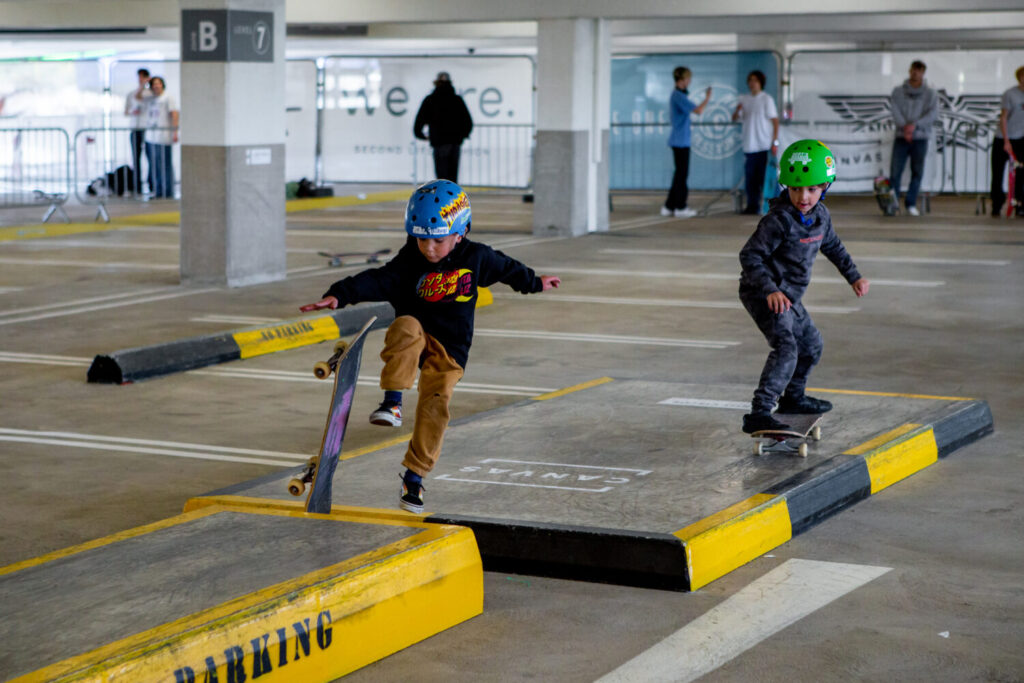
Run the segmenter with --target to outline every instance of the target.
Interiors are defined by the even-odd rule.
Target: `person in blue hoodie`
[[[816,255],[820,251],[834,264],[859,298],[867,294],[870,282],[862,277],[833,228],[829,211],[821,201],[836,176],[835,157],[826,145],[816,140],[799,140],[788,147],[780,159],[779,182],[787,189],[775,201],[739,254],[742,270],[738,297],[772,348],[752,399],[751,412],[743,417],[743,432],[750,433],[762,430],[788,428],[784,414],[817,414],[832,410],[831,402],[806,395],[805,390],[810,372],[820,359],[824,342],[801,300],[809,284]],[[771,415],[778,403],[778,416]]]
[[[385,399],[369,417],[372,424],[397,427],[402,425],[402,391],[412,388],[419,370],[419,392],[413,433],[403,461],[406,468],[399,504],[402,509],[416,513],[424,511],[422,480],[436,464],[450,417],[448,405],[456,383],[463,377],[472,341],[478,288],[501,282],[524,294],[540,292],[559,286],[560,277],[536,274],[528,266],[486,245],[468,239],[471,223],[470,199],[459,185],[447,180],[433,180],[416,189],[408,201],[405,214],[406,243],[390,262],[335,282],[319,301],[301,307],[302,312],[336,308],[365,301],[387,301],[394,307],[396,318],[387,331],[381,357],[385,364],[380,377]]]
[[[890,181],[898,204],[900,193],[901,177],[909,156],[911,163],[911,179],[905,197],[906,212],[912,216],[920,216],[916,203],[924,172],[928,143],[932,135],[932,127],[938,118],[939,110],[939,100],[936,91],[928,86],[924,79],[926,65],[920,61],[914,61],[911,65],[908,78],[893,90],[891,96],[891,110],[896,130],[892,151]]]
[[[673,216],[677,218],[691,218],[697,215],[697,211],[688,207],[688,180],[691,140],[691,115],[702,113],[710,100],[713,89],[708,85],[703,102],[696,104],[690,100],[688,88],[693,75],[689,68],[681,66],[674,69],[673,76],[675,87],[670,97],[669,105],[671,125],[671,133],[667,143],[673,151],[674,172],[671,186],[665,202],[661,209],[661,216]]]

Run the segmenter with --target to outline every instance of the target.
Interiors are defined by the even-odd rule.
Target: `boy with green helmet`
[[[836,160],[830,149],[818,140],[800,140],[789,146],[780,159],[779,182],[787,188],[773,204],[739,254],[742,267],[739,292],[740,300],[772,347],[752,401],[752,410],[743,417],[743,431],[750,433],[761,430],[787,428],[784,414],[811,414],[827,412],[832,406],[830,402],[805,395],[805,389],[810,371],[820,358],[823,346],[822,338],[801,301],[810,282],[812,266],[819,249],[834,264],[859,298],[868,292],[870,282],[862,277],[833,228],[829,212],[821,201],[836,176]],[[771,416],[777,401],[779,418]]]

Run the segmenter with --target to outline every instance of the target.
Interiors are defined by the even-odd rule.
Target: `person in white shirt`
[[[137,70],[138,88],[129,93],[125,99],[124,113],[128,120],[128,125],[131,129],[130,138],[134,177],[131,184],[131,191],[138,195],[142,193],[142,178],[141,157],[144,146],[145,130],[147,119],[146,113],[147,101],[152,95],[149,89],[150,72],[144,68]],[[147,151],[147,164],[152,165],[152,160]]]
[[[1007,163],[1012,155],[1018,162],[1024,162],[1024,65],[1016,70],[1017,85],[1005,91],[1002,96],[999,128],[993,140],[991,160],[991,188],[992,216],[997,217],[1001,215],[1000,209],[1008,197],[1002,188],[1004,171]],[[1024,173],[1019,168],[1015,175],[1015,184],[1013,190],[1013,196],[1016,203],[1024,199]],[[1024,217],[1024,204],[1018,204],[1014,207],[1015,215]]]
[[[747,85],[751,94],[741,96],[732,116],[732,122],[742,118],[742,146],[745,156],[745,181],[747,201],[743,214],[759,215],[762,204],[762,192],[769,155],[776,155],[778,151],[778,140],[779,120],[774,98],[765,92],[766,76],[759,70],[754,70],[747,76]]]
[[[148,101],[148,131],[146,144],[150,160],[150,184],[154,198],[173,198],[175,182],[172,159],[173,144],[178,142],[179,113],[176,101],[166,90],[164,79],[158,75],[149,80],[152,96]]]

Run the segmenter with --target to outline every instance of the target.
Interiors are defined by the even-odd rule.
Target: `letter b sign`
[[[215,22],[207,20],[203,20],[198,22],[198,43],[197,48],[199,52],[212,52],[216,50],[218,45],[217,32],[217,26]]]

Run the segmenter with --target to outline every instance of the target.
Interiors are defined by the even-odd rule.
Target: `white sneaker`
[[[696,210],[689,208],[682,209],[678,209],[674,210],[673,214],[675,218],[685,218],[683,219],[691,218],[697,216],[698,212]]]
[[[916,216],[920,216],[920,212],[917,208],[916,206],[909,206],[908,208],[907,206],[907,211],[908,215],[918,217]]]
[[[662,206],[660,210],[660,215],[666,217],[671,216],[673,215],[673,211],[664,206]]]

